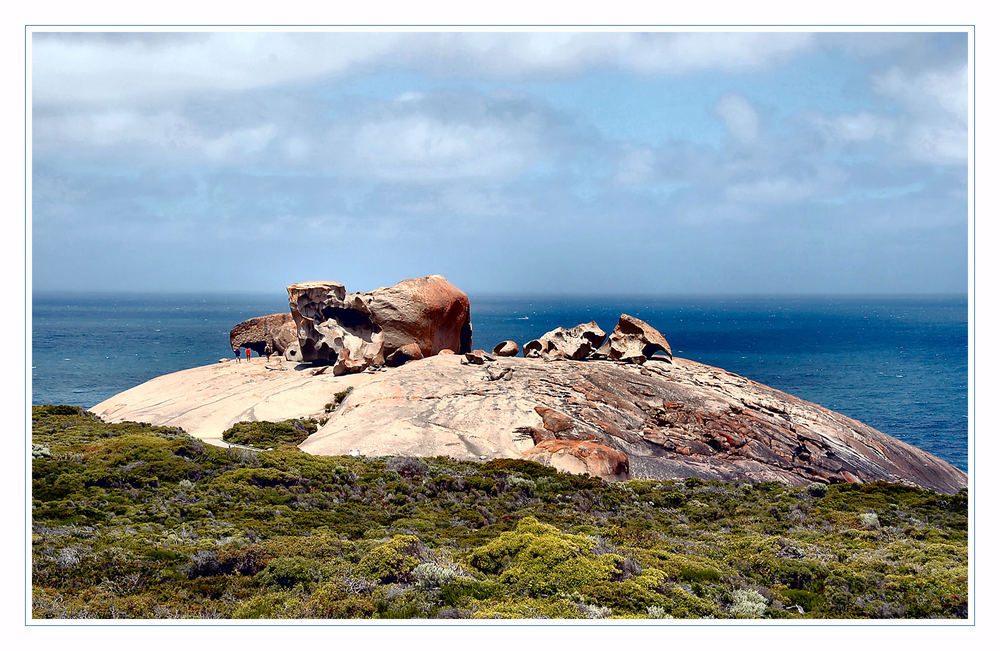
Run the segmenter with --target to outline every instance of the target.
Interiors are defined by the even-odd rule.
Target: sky
[[[965,293],[968,282],[968,46],[966,33],[633,32],[573,33],[319,33],[315,32],[35,33],[31,36],[31,280],[34,291],[275,292],[296,281],[336,280],[359,292],[438,272],[469,294],[852,294]]]

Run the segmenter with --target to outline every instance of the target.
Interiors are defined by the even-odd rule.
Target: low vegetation
[[[224,432],[222,437],[224,441],[233,444],[263,448],[283,446],[296,446],[318,430],[317,424],[309,420],[291,419],[277,423],[265,421],[242,421],[235,424]]]
[[[514,459],[477,463],[441,458],[419,459],[309,456],[286,444],[269,451],[210,447],[179,430],[136,423],[107,424],[77,407],[33,407],[32,564],[34,618],[963,618],[967,616],[967,495],[948,496],[887,483],[794,488],[774,483],[736,485],[690,479],[684,482],[634,480],[614,485]],[[251,445],[273,444],[288,432],[278,424],[254,424]]]

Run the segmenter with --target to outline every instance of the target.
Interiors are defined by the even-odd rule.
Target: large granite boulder
[[[357,372],[369,367],[383,365],[390,356],[395,362],[404,356],[408,359],[431,356],[446,348],[462,353],[472,350],[472,330],[468,297],[440,275],[405,280],[393,286],[364,293],[347,293],[343,284],[335,282],[312,282],[293,284],[288,287],[290,311],[296,327],[302,361],[332,364],[334,375]],[[395,353],[412,344],[417,348],[408,348],[403,356]]]
[[[273,353],[283,355],[289,350],[296,350],[298,346],[295,323],[290,313],[278,313],[269,315],[256,317],[241,322],[230,330],[230,340],[231,348],[240,347],[249,348],[260,355],[264,354],[266,346],[270,343]]]
[[[626,454],[594,441],[548,439],[542,441],[522,454],[522,458],[553,467],[561,471],[578,474],[590,474],[606,480],[626,480],[630,478],[629,461]]]
[[[638,364],[642,364],[658,352],[664,353],[672,359],[672,354],[669,344],[660,332],[645,322],[637,318],[626,314],[622,314],[616,327],[605,344],[598,349],[594,356],[598,358],[631,361]]]
[[[587,357],[601,345],[605,338],[606,334],[594,320],[589,323],[580,324],[570,329],[560,327],[546,333],[540,337],[525,344],[524,349],[525,357],[533,358],[582,360]]]
[[[510,340],[506,340],[496,345],[493,350],[493,355],[501,357],[510,357],[517,356],[520,351],[520,349],[517,343]]]
[[[671,364],[655,357],[642,366],[604,361],[567,361],[555,364],[539,359],[505,356],[485,365],[461,364],[464,355],[438,355],[410,362],[386,372],[343,377],[299,366],[215,364],[165,375],[117,395],[90,409],[110,421],[132,420],[179,427],[198,437],[216,441],[235,421],[330,417],[325,425],[299,446],[305,453],[342,456],[354,450],[369,456],[445,456],[466,460],[520,457],[542,443],[531,457],[569,469],[570,455],[580,460],[582,471],[593,472],[579,456],[596,449],[575,443],[590,441],[626,455],[632,479],[683,479],[689,477],[736,482],[777,481],[800,486],[816,483],[890,481],[954,493],[968,486],[967,474],[927,453],[850,418],[720,369],[676,357]],[[333,415],[325,412],[332,395],[354,388]]]

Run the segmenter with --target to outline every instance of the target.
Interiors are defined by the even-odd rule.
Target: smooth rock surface
[[[522,454],[522,458],[553,467],[561,471],[578,474],[590,474],[606,480],[626,480],[630,478],[628,458],[625,454],[593,441],[546,439]]]
[[[284,370],[271,370],[260,359],[251,364],[230,362],[187,370],[158,378],[113,397],[92,409],[108,420],[138,420],[160,425],[176,425],[201,438],[218,438],[223,430],[239,420],[271,420],[318,415],[334,393],[355,386],[329,421],[299,446],[311,454],[343,455],[355,450],[365,455],[451,456],[459,459],[516,458],[545,441],[590,441],[626,455],[631,478],[679,479],[688,477],[755,482],[774,480],[801,486],[814,481],[831,482],[888,480],[953,493],[967,486],[967,475],[946,462],[843,415],[725,371],[680,358],[669,361],[653,358],[643,366],[610,361],[566,361],[555,365],[540,359],[501,358],[483,365],[462,364],[464,355],[437,355],[379,373],[340,377],[327,374],[310,377],[308,367],[283,363]],[[559,463],[571,463],[563,445]]]
[[[496,345],[492,351],[494,355],[501,357],[510,357],[517,356],[520,351],[520,349],[517,343],[511,340],[506,340]]]

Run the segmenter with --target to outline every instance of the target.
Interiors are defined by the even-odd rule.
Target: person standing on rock
[[[240,361],[241,353],[240,347],[236,346],[235,345],[232,349],[234,353],[237,363],[241,362]]]
[[[265,346],[264,351],[264,352],[267,362],[269,362],[269,359],[270,355],[274,352],[269,341]]]
[[[246,356],[248,363],[251,361],[251,348],[248,346],[246,349]]]

